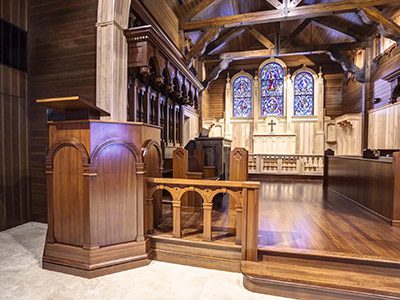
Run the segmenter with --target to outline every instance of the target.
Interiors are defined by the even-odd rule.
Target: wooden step
[[[275,249],[271,247],[268,249],[258,249],[258,256],[260,261],[267,259],[272,256],[276,256],[290,258],[295,258],[311,260],[322,261],[337,262],[342,263],[362,265],[382,267],[396,268],[400,268],[400,258],[397,260],[385,259],[381,257],[371,256],[366,255],[362,256],[357,254],[341,253],[318,251],[303,249],[302,250],[296,249],[286,250],[288,249]]]
[[[271,256],[263,261],[257,262],[242,261],[241,266],[241,271],[244,276],[244,286],[248,289],[255,292],[270,294],[298,299],[400,299],[400,269],[394,268],[353,264],[293,258]]]
[[[156,260],[193,266],[221,270],[225,271],[240,272],[241,251],[241,247],[236,245],[229,245],[212,242],[195,241],[175,238],[170,237],[150,235],[151,247],[153,253],[152,258]]]

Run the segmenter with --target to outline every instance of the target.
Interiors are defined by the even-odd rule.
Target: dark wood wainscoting
[[[400,156],[395,154],[395,159],[385,158],[377,159],[365,159],[357,157],[328,157],[327,186],[330,189],[370,210],[393,225],[399,225],[400,215],[400,211],[398,189],[395,193],[395,180],[399,178],[400,174],[398,163]]]

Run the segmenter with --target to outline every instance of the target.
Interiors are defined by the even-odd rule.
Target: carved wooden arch
[[[161,190],[165,190],[170,193],[170,194],[175,200],[174,196],[178,195],[177,194],[176,190],[178,189],[179,191],[179,188],[174,188],[166,186],[161,184],[162,185],[158,185],[154,186],[148,190],[147,197],[147,198],[151,198],[154,194],[156,191]]]
[[[125,147],[133,154],[135,158],[136,164],[143,163],[141,153],[135,145],[133,144],[117,138],[112,138],[98,145],[93,152],[91,161],[93,164],[97,164],[99,159],[100,153],[106,148],[113,145],[120,145]]]
[[[154,140],[148,139],[143,143],[141,151],[142,160],[144,163],[145,159],[145,158],[148,154],[148,152],[151,147],[155,147],[159,155],[160,159],[160,171],[162,171],[163,167],[163,151],[160,145]]]
[[[82,157],[82,165],[86,165],[89,164],[90,160],[88,152],[83,144],[78,140],[74,138],[69,138],[71,139],[62,140],[56,143],[52,144],[48,151],[46,158],[46,166],[49,168],[53,168],[53,160],[58,151],[65,147],[73,147],[75,148],[81,153]]]
[[[219,194],[226,194],[231,195],[237,207],[242,207],[243,205],[243,198],[242,196],[243,194],[241,190],[237,191],[235,191],[225,188],[220,188],[222,189],[212,190],[210,194],[212,201],[213,201],[215,196]]]
[[[186,187],[182,188],[178,187],[169,187],[165,185],[156,185],[150,189],[147,196],[151,198],[157,190],[165,190],[169,192],[173,198],[174,201],[178,201],[180,202],[184,194],[188,192],[195,192],[200,195],[204,203],[212,204],[215,196],[221,193],[224,194],[229,194],[234,200],[237,207],[243,207],[243,195],[242,191],[233,191],[229,189],[225,188],[218,189],[214,190],[208,189],[203,189],[195,187]]]

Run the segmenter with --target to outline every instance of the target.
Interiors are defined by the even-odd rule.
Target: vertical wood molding
[[[112,120],[123,121],[127,120],[127,69],[127,45],[123,30],[128,27],[129,14],[131,1],[129,0],[118,1],[100,0],[98,4],[97,35],[97,49],[96,53],[97,57],[96,80],[96,102],[97,106],[109,112]]]

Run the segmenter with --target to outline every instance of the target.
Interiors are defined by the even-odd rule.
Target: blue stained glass
[[[297,74],[294,81],[294,115],[299,116],[309,116],[314,114],[314,80],[312,75],[308,72],[302,72]]]
[[[234,80],[233,85],[233,117],[241,118],[248,117],[252,117],[252,90],[251,79],[246,76],[239,76]]]
[[[282,66],[276,63],[272,62],[267,64],[262,68],[261,73],[261,117],[272,116],[284,116],[284,70]]]

